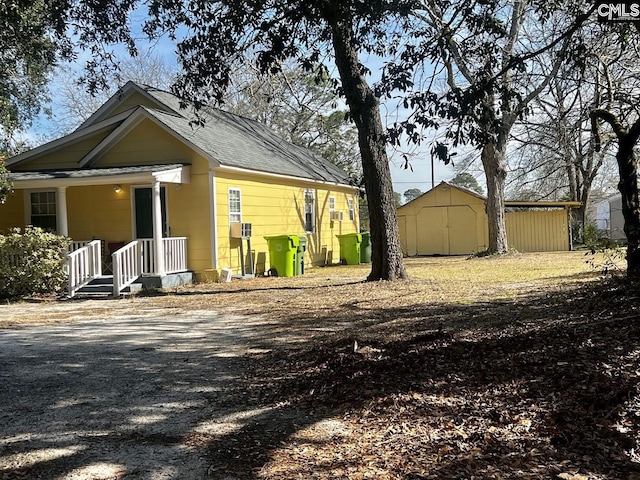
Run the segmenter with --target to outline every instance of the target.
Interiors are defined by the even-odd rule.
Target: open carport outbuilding
[[[486,198],[473,191],[444,182],[398,209],[398,218],[401,242],[404,254],[408,256],[425,255],[466,255],[486,250],[488,245],[488,221],[486,213]],[[511,201],[505,202],[506,214],[506,224],[509,246],[523,252],[565,251],[572,249],[571,234],[570,209],[580,207],[580,202],[538,202]]]

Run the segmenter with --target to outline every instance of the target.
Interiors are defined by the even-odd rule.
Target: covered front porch
[[[189,183],[189,165],[174,164],[168,165],[29,172],[15,172],[11,174],[15,190],[23,191],[25,225],[42,226],[72,239],[68,260],[69,296],[73,297],[79,293],[106,292],[116,296],[144,286],[162,287],[190,282],[193,276],[188,273],[187,236],[172,236],[167,220],[167,187],[180,189],[182,184]]]

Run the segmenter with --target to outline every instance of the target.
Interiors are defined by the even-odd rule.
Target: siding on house
[[[167,185],[168,222],[171,236],[178,237],[188,237],[187,246],[187,256],[190,269],[198,273],[198,278],[204,270],[212,268],[212,217],[210,209],[210,184],[208,162],[201,157],[192,164],[191,169],[190,184]]]
[[[131,204],[130,191],[127,185],[122,185],[121,193],[115,193],[113,185],[101,185],[97,186],[89,186],[71,187],[67,189],[67,208],[69,220],[69,236],[75,240],[85,240],[98,239],[105,240],[105,244],[111,242],[129,242],[132,238]]]
[[[25,219],[24,192],[20,190],[16,190],[13,195],[9,195],[6,200],[5,204],[0,204],[0,234],[7,234],[11,228],[18,228],[23,229],[25,225],[24,221]]]
[[[178,139],[169,134],[165,130],[148,119],[145,119],[108,151],[106,155],[93,164],[93,167],[117,167],[143,165],[147,164],[156,165],[179,163],[192,163],[202,157]]]
[[[216,184],[217,226],[219,234],[218,262],[220,268],[230,268],[237,274],[240,269],[240,257],[239,240],[230,238],[229,233],[230,226],[229,217],[228,192],[230,188],[241,190],[242,223],[249,223],[253,225],[251,244],[257,273],[262,273],[270,268],[267,242],[265,236],[289,234],[307,237],[306,265],[321,265],[339,262],[339,244],[337,234],[358,232],[357,199],[353,189],[301,180],[269,178],[266,182],[264,175],[218,170],[215,178]],[[316,217],[314,233],[306,233],[304,227],[304,189],[314,189],[316,193],[315,207]],[[329,196],[335,197],[335,211],[343,211],[343,221],[331,222],[329,216]],[[348,198],[353,198],[357,213],[353,221],[348,218]]]
[[[10,171],[24,171],[54,169],[73,169],[78,168],[78,162],[110,133],[109,131],[99,133],[55,151],[34,158],[20,163],[10,167]]]

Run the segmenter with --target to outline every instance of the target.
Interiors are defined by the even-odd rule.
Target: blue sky
[[[402,155],[389,149],[390,169],[395,190],[401,194],[408,189],[417,188],[424,192],[430,189],[432,185],[432,165],[430,153],[430,141],[426,141],[420,147],[406,147],[411,149],[411,162],[412,170],[403,168]],[[58,107],[54,101],[51,106],[54,119],[41,116],[36,119],[31,128],[26,131],[24,136],[33,146],[53,139],[59,136],[55,123],[55,119]],[[141,53],[151,48],[153,53],[168,58],[171,63],[175,63],[174,44],[167,38],[162,38],[151,45],[140,39],[139,46]],[[441,182],[450,180],[455,174],[453,167],[445,165],[441,162],[435,160],[433,176],[435,186]],[[373,74],[372,78],[368,79],[371,83],[375,82],[375,76],[380,71],[381,61],[375,58],[368,58],[365,62]],[[89,54],[80,52],[76,63],[68,66],[72,69],[81,72],[83,63],[89,58]],[[56,91],[61,88],[54,75],[50,87],[50,95],[54,100],[57,96]],[[115,47],[115,51],[125,56],[124,49]],[[380,112],[384,115],[385,109]],[[395,110],[394,115],[399,114]]]

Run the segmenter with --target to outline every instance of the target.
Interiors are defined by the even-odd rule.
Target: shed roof
[[[579,208],[582,204],[578,201],[528,201],[510,200],[505,202],[505,207],[538,208]],[[419,200],[423,196],[428,194],[438,188],[447,187],[453,188],[486,202],[487,201],[487,197],[467,188],[442,181],[440,184],[424,193],[420,196],[405,204],[401,208],[411,204]]]

